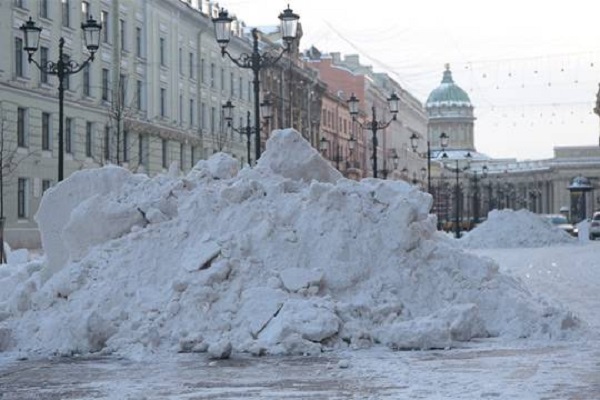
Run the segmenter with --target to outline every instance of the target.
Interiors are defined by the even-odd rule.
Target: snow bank
[[[565,231],[550,224],[538,215],[524,209],[516,211],[505,209],[503,210],[492,210],[488,215],[488,219],[480,225],[464,235],[459,241],[464,248],[506,248],[529,247],[544,247],[548,246],[575,243],[576,239]]]
[[[28,264],[15,271],[0,270],[0,350],[63,354],[111,351],[135,358],[166,352],[206,351],[214,358],[227,357],[232,351],[259,354],[311,354],[342,346],[356,348],[382,344],[398,349],[444,348],[479,337],[563,337],[577,322],[568,313],[536,301],[518,282],[499,273],[496,264],[452,248],[455,242],[437,234],[435,217],[429,214],[432,198],[405,182],[369,179],[358,182],[344,179],[294,130],[275,131],[256,168],[237,171],[237,161],[222,153],[200,163],[182,179],[171,174],[150,179],[115,168],[81,171],[55,187],[40,208],[45,249],[50,258],[43,264]],[[51,214],[60,205],[60,213]]]
[[[20,249],[11,249],[10,245],[4,240],[4,254],[6,258],[6,263],[10,265],[16,265],[26,263],[28,262],[30,257],[29,250],[24,248]]]
[[[57,272],[69,260],[69,253],[66,247],[64,229],[69,223],[72,216],[81,210],[77,206],[91,198],[97,198],[120,190],[124,182],[131,175],[127,170],[112,166],[101,169],[89,170],[73,174],[69,179],[61,183],[59,191],[54,187],[45,192],[35,218],[40,230],[42,245],[45,251],[47,259],[46,278]],[[95,221],[92,214],[84,225],[93,230],[97,226],[101,226],[105,229],[112,229],[102,221]],[[88,241],[92,241],[93,237],[84,237]],[[107,219],[112,216],[106,215]],[[85,247],[88,244],[81,244]],[[100,217],[105,217],[101,213]]]

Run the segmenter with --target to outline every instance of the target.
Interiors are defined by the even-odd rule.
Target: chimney
[[[360,66],[360,62],[359,55],[357,54],[352,54],[350,55],[346,55],[345,60],[345,62],[348,66],[353,67],[358,67]]]

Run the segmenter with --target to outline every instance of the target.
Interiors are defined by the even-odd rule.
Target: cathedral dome
[[[466,92],[454,83],[449,65],[447,63],[441,83],[438,87],[431,92],[425,104],[426,108],[446,106],[455,106],[472,107],[470,99]]]

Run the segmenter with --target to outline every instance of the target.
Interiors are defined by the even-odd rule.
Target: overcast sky
[[[554,146],[598,145],[600,126],[598,116],[592,112],[600,78],[600,3],[589,0],[572,0],[568,2],[550,2],[535,0],[506,0],[502,2],[424,0],[407,2],[376,0],[363,1],[333,0],[302,0],[289,3],[290,7],[300,15],[304,33],[300,47],[307,48],[313,45],[325,52],[339,51],[343,54],[360,53],[362,62],[373,66],[375,71],[388,73],[422,102],[440,82],[445,62],[450,63],[456,83],[467,91],[475,107],[476,122],[475,133],[477,150],[494,157],[515,157],[521,159],[536,159],[552,157]],[[289,1],[275,0],[228,0],[219,3],[250,25],[278,25],[277,17]]]

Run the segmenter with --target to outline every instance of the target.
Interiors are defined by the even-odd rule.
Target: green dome
[[[426,107],[453,106],[465,106],[472,107],[469,97],[466,92],[454,83],[451,72],[448,64],[446,67],[441,84],[431,92],[426,102]]]

